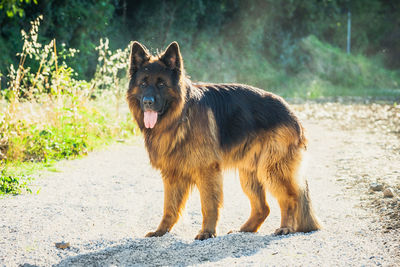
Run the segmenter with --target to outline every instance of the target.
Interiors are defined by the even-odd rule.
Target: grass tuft
[[[136,126],[133,122],[126,105],[122,105],[124,98],[123,92],[127,82],[125,75],[121,74],[127,67],[128,50],[108,51],[108,41],[101,41],[98,48],[99,54],[99,61],[96,75],[92,81],[77,80],[75,71],[63,61],[59,62],[60,58],[74,57],[78,51],[64,48],[57,50],[56,41],[52,40],[49,44],[43,45],[37,42],[40,17],[32,23],[32,31],[22,33],[24,45],[20,54],[20,63],[17,67],[11,66],[8,78],[8,86],[2,93],[0,100],[0,157],[1,179],[0,194],[18,194],[24,192],[31,192],[29,185],[32,176],[26,174],[51,166],[55,160],[74,158],[83,155],[94,149],[108,144],[117,139],[125,139],[138,133]],[[26,68],[24,63],[28,60],[36,61],[37,69]]]
[[[55,39],[46,44],[39,43],[38,35],[41,17],[31,23],[32,28],[29,32],[22,31],[23,48],[17,55],[20,60],[18,67],[11,65],[7,77],[7,88],[1,91],[0,100],[0,194],[17,194],[30,191],[29,184],[37,171],[46,168],[57,171],[53,166],[54,161],[79,157],[94,149],[108,144],[116,140],[126,139],[138,133],[138,128],[134,123],[125,102],[125,92],[128,82],[126,76],[129,54],[129,47],[110,52],[108,39],[101,39],[98,48],[98,62],[95,75],[91,81],[79,80],[75,71],[66,63],[66,59],[76,57],[80,51],[57,44]],[[194,81],[223,82],[237,82],[250,84],[279,94],[285,97],[312,99],[334,96],[377,96],[400,97],[400,74],[393,71],[385,70],[379,60],[369,59],[360,55],[348,55],[340,49],[319,41],[316,37],[310,36],[299,41],[295,44],[282,44],[285,48],[286,54],[281,56],[280,64],[271,64],[259,42],[251,43],[239,51],[231,44],[222,39],[203,35],[193,47],[184,46],[191,51],[183,51],[186,68]]]
[[[31,179],[31,177],[24,175],[19,176],[17,175],[8,173],[5,169],[4,169],[0,171],[0,195],[11,194],[16,195],[21,193],[24,192],[32,193],[31,189],[28,186],[28,184]]]

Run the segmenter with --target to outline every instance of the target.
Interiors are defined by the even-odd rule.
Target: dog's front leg
[[[202,228],[199,233],[194,239],[201,240],[210,238],[216,236],[216,226],[219,216],[219,210],[222,205],[223,195],[223,183],[221,171],[213,165],[213,166],[200,172],[195,181],[200,193],[201,203],[202,212],[203,218]]]
[[[184,206],[188,197],[189,190],[191,185],[190,180],[183,177],[177,177],[171,178],[167,177],[163,177],[164,187],[164,212],[163,217],[156,231],[147,233],[146,236],[147,237],[161,236],[170,231],[178,219],[182,209]]]

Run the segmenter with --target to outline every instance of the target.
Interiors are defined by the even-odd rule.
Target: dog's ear
[[[129,73],[131,77],[133,76],[142,65],[150,59],[150,55],[147,49],[137,41],[133,41],[131,48],[130,59]]]
[[[181,71],[183,68],[183,62],[178,43],[174,40],[168,47],[162,55],[160,59],[163,62],[171,69],[173,70],[177,70]]]

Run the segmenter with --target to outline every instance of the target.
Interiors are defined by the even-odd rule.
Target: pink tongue
[[[155,125],[157,121],[157,116],[158,116],[157,112],[153,111],[145,111],[144,114],[144,123],[146,128],[153,128]]]

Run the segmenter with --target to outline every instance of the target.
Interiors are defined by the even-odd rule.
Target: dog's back
[[[238,169],[243,190],[249,198],[252,208],[250,217],[240,230],[247,232],[256,232],[269,213],[269,207],[264,196],[268,189],[278,200],[281,210],[281,225],[276,234],[285,234],[300,231],[306,232],[319,229],[319,225],[313,213],[306,183],[302,183],[298,173],[306,143],[302,126],[283,99],[273,94],[250,86],[237,84],[192,84],[185,75],[182,57],[177,43],[172,43],[164,53],[154,57],[138,42],[132,44],[128,102],[133,115],[143,133],[151,164],[162,172],[165,192],[163,219],[155,232],[150,232],[146,236],[160,236],[169,231],[177,221],[192,186],[197,186],[200,192],[203,217],[202,229],[195,239],[206,239],[214,236],[220,208],[222,204],[222,170],[226,168]]]

